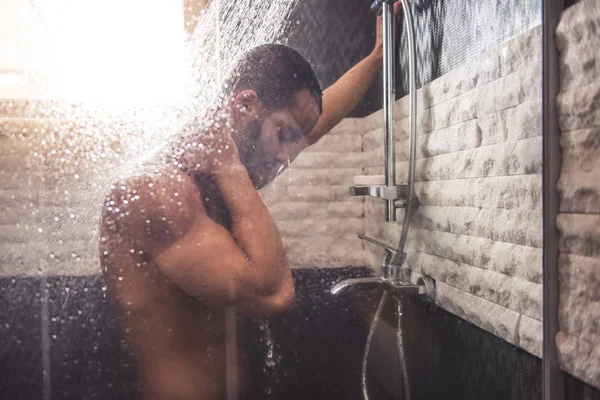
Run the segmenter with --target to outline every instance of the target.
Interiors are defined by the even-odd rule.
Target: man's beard
[[[261,170],[259,142],[262,129],[262,122],[257,120],[248,125],[245,135],[239,137],[238,147],[240,155],[240,160],[245,167],[254,185],[257,189],[263,187],[268,183],[263,175],[263,171]]]

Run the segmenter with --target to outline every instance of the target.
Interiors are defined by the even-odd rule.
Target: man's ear
[[[233,110],[236,118],[243,119],[255,119],[261,115],[263,110],[263,106],[258,97],[257,93],[253,90],[248,89],[239,92],[234,99]]]

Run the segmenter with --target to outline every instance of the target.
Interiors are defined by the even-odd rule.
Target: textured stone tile
[[[39,241],[43,239],[42,232],[37,232],[38,226],[36,225],[31,225],[14,224],[10,225],[0,225],[0,243],[26,243],[32,241]]]
[[[337,238],[315,235],[310,237],[295,238],[285,237],[282,238],[288,259],[290,263],[293,267],[310,267],[335,268],[353,266],[365,266],[367,262],[368,257],[362,246],[360,240],[354,236],[348,236]]]
[[[512,310],[538,320],[542,320],[542,285],[526,281],[495,272],[460,263],[456,263],[455,268],[447,271],[445,283],[451,286]]]
[[[540,175],[528,175],[524,176],[507,176],[480,178],[419,182],[415,183],[415,192],[422,206],[440,206],[473,207],[497,209],[528,210],[541,210],[542,205],[541,200],[542,183]]]
[[[361,233],[364,231],[362,218],[347,218],[313,219],[287,220],[277,220],[276,224],[282,236],[291,237],[309,237],[315,235],[341,237]]]
[[[29,155],[17,154],[3,154],[0,158],[0,169],[4,172],[27,172],[31,165],[31,160]]]
[[[558,332],[556,339],[556,343],[558,350],[558,357],[561,368],[578,378],[596,387],[600,388],[600,363],[597,362],[600,358],[600,347],[597,342],[589,342],[578,337],[564,332]]]
[[[559,323],[561,330],[580,337],[593,343],[600,341],[600,293],[597,289],[600,285],[600,259],[566,254],[561,254],[559,258],[559,291],[560,295],[559,310]]]
[[[600,78],[600,59],[598,53],[598,49],[600,46],[600,37],[596,36],[572,46],[570,46],[563,50],[559,57],[560,77],[560,91],[567,91],[587,85]]]
[[[25,206],[31,208],[35,208],[39,207],[40,201],[40,193],[36,190],[29,188],[24,188],[22,189],[0,189],[0,208],[11,207],[16,207]]]
[[[343,153],[360,152],[362,149],[362,139],[360,135],[354,134],[340,134],[334,135],[328,134],[323,137],[316,143],[304,150],[299,157],[303,157],[308,153],[318,152]]]
[[[374,130],[366,132],[363,136],[363,150],[367,151],[383,147],[384,139],[384,132],[383,128],[379,128]],[[394,133],[396,141],[404,141],[408,139],[409,120],[405,118],[405,119],[394,121]],[[416,131],[419,136],[425,133],[419,129]]]
[[[578,88],[565,92],[561,92],[557,98],[557,106],[559,113],[559,122],[561,130],[563,133],[568,131],[593,127],[600,127],[600,79],[596,79],[584,87]]]
[[[463,95],[471,98],[470,104],[474,104],[476,108],[475,115],[478,117],[510,108],[529,101],[535,101],[541,99],[541,63],[537,62],[529,65],[509,75],[503,77],[486,85],[478,87],[472,91]]]
[[[25,137],[31,137],[36,135],[55,131],[64,124],[62,121],[56,119],[38,118],[9,117],[5,118],[0,118],[0,137],[18,136]]]
[[[443,102],[436,105],[430,109],[433,119],[433,125],[431,130],[439,130],[440,129],[445,128],[456,123],[461,122],[457,115],[461,98],[459,97],[455,97]],[[430,130],[426,130],[429,132]]]
[[[383,146],[383,142],[384,132],[383,128],[379,128],[374,130],[368,131],[363,135],[363,151],[369,151]]]
[[[285,197],[286,201],[316,202],[333,201],[349,201],[362,203],[363,199],[360,197],[349,197],[349,189],[348,185],[333,185],[329,186],[325,185],[315,186],[294,186],[290,185],[287,189],[287,193]]]
[[[98,244],[99,238],[95,235],[87,237],[83,235],[76,240],[60,241],[53,242],[47,241],[40,244],[39,247],[43,260],[47,261],[52,268],[60,268],[63,262],[74,261],[78,262],[82,260],[86,261],[99,259],[99,253]]]
[[[41,252],[38,243],[26,242],[28,243],[12,243],[4,241],[0,243],[0,276],[39,276],[41,269]]]
[[[543,324],[538,320],[530,318],[521,314],[518,328],[519,346],[530,353],[541,358],[543,349]]]
[[[279,179],[262,188],[258,192],[261,198],[267,207],[271,204],[284,201],[287,199],[288,190],[287,186],[283,181]]]
[[[0,154],[4,158],[5,155],[14,155],[29,156],[33,152],[36,147],[35,138],[28,136],[16,135],[8,134],[8,136],[2,136],[2,132],[0,129]]]
[[[459,263],[445,258],[417,251],[411,249],[407,249],[406,265],[414,272],[431,277],[437,281],[442,282],[447,282],[447,276],[459,267]]]
[[[499,55],[499,65],[502,77],[508,75],[520,69],[525,65],[536,64],[541,64],[542,56],[542,32],[541,25],[528,30],[511,39],[497,47],[497,51]]]
[[[428,230],[411,227],[408,240],[407,246],[412,249],[489,270],[536,283],[541,283],[542,271],[542,249],[502,242],[497,242],[487,239]],[[367,220],[364,230],[368,231],[373,229]],[[394,240],[398,241],[399,233]],[[386,233],[384,228],[381,233]],[[397,232],[401,231],[398,226]]]
[[[398,120],[402,119],[406,119],[410,114],[410,95],[407,95],[395,101],[394,108],[394,119]],[[422,88],[417,90],[417,113],[427,110],[432,105],[432,99],[429,92],[426,90],[424,90],[429,84]]]
[[[371,224],[377,224],[385,222],[385,202],[380,199],[375,199],[370,197],[366,197],[364,203],[363,202],[365,222]]]
[[[542,247],[542,220],[540,211],[495,209],[484,209],[465,207],[443,207],[421,206],[414,215],[412,223],[417,227],[425,229],[479,237],[492,240],[518,244],[535,247]]]
[[[541,137],[529,139],[478,148],[476,149],[436,156],[420,160],[416,162],[417,181],[423,181],[470,178],[493,176],[536,174],[541,172]],[[407,167],[398,163],[398,175],[402,176]]]
[[[463,123],[459,123],[446,128],[434,131],[420,138],[417,143],[422,150],[423,155],[426,157],[476,148],[482,145],[483,132],[479,127],[475,120],[471,120]]]
[[[560,231],[559,247],[561,252],[589,257],[600,258],[600,215],[580,214],[568,214],[560,213],[557,218],[557,226]]]
[[[303,202],[281,203],[276,203],[268,205],[269,211],[274,219],[278,221],[285,220],[309,219],[344,218],[362,218],[364,211],[363,204],[356,202]]]
[[[347,134],[356,135],[361,135],[365,131],[364,118],[344,118],[340,123],[330,130],[327,135],[349,135]]]
[[[311,152],[309,153],[303,153],[294,161],[289,169],[293,170],[295,168],[313,169],[354,168],[362,168],[364,161],[364,156],[362,152],[349,152],[345,153],[325,152]]]
[[[377,239],[385,243],[387,243],[396,247],[399,241],[401,229],[401,224],[392,222],[385,222],[374,224],[365,221],[364,227],[366,235]],[[380,249],[374,245],[365,244],[365,248],[375,250],[379,253],[381,249]]]
[[[384,124],[383,117],[383,109],[381,109],[369,115],[363,119],[364,128],[364,132],[368,132],[379,129],[382,129]]]
[[[478,127],[477,123],[473,120],[435,131],[419,135],[417,141],[417,159],[475,148],[481,146],[481,132]],[[369,145],[365,147],[365,161],[367,166],[383,165],[383,155],[384,149],[383,145],[382,132],[378,140],[369,139]],[[397,161],[408,161],[409,149],[409,139],[398,139],[395,149]],[[381,144],[377,146],[373,145]]]
[[[101,266],[98,258],[94,259],[76,260],[70,260],[62,262],[59,264],[52,263],[44,260],[44,276],[88,276],[102,273]]]
[[[600,214],[600,128],[593,128],[564,133],[561,137],[561,145],[563,150],[561,172],[558,186],[561,197],[560,209],[564,212],[589,213]]]
[[[560,290],[561,294],[569,295],[576,298],[580,298],[582,303],[591,302],[600,302],[600,291],[596,290],[588,290],[591,288],[596,288],[600,287],[600,259],[562,253],[559,257],[559,274]]]
[[[286,172],[285,176],[280,176],[288,186],[339,185],[344,185],[349,186],[353,184],[353,179],[355,176],[362,175],[362,168],[338,168],[314,169],[292,168]]]
[[[518,345],[518,334],[517,336],[519,314],[516,312],[452,287],[442,282],[436,285],[437,292],[436,303],[441,307],[473,323],[483,329],[513,344]]]
[[[556,42],[558,49],[562,52],[569,47],[576,46],[578,43],[590,41],[597,37],[597,32],[600,31],[600,6],[596,0],[584,0],[565,10],[562,14],[556,30]]]
[[[538,100],[529,101],[519,105],[514,110],[514,120],[508,119],[509,127],[507,141],[513,141],[542,136],[542,104],[541,99],[536,99]],[[507,116],[512,116],[512,113]]]
[[[594,343],[600,343],[600,302],[594,301],[590,301],[584,297],[562,292],[560,292],[559,313],[559,322],[560,330],[579,337],[584,340]],[[593,290],[591,286],[587,285],[588,290]]]

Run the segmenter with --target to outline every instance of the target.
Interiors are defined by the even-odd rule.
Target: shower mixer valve
[[[358,238],[375,245],[382,247],[385,251],[381,267],[381,276],[375,277],[348,279],[341,282],[332,287],[331,292],[334,295],[340,294],[343,290],[352,286],[379,288],[386,290],[395,298],[399,300],[408,295],[418,295],[432,302],[435,302],[435,284],[432,278],[425,276],[419,277],[415,284],[412,283],[410,277],[412,272],[408,269],[401,269],[407,256],[406,253],[367,236],[359,234]]]

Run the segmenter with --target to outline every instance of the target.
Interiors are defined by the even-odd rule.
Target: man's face
[[[263,112],[260,117],[247,123],[243,135],[236,135],[236,142],[239,148],[241,161],[246,167],[252,181],[257,188],[261,188],[273,180],[282,170],[288,166],[307,145],[305,137],[315,127],[320,115],[318,105],[307,90],[302,90],[296,94],[291,107],[271,112]]]

